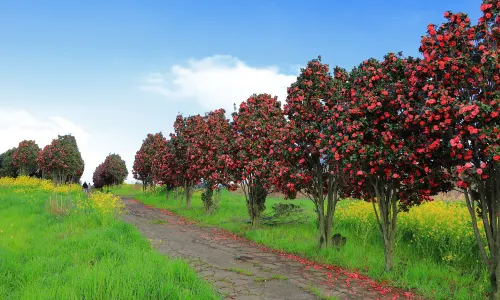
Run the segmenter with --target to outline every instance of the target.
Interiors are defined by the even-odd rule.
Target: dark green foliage
[[[271,215],[263,216],[261,223],[268,225],[273,225],[293,223],[302,223],[307,218],[304,214],[304,209],[300,206],[295,204],[278,202],[273,205]]]
[[[273,212],[274,217],[289,217],[303,212],[303,208],[300,206],[295,204],[289,203],[284,203],[278,202],[272,206]]]
[[[213,190],[208,186],[209,187],[205,187],[204,191],[202,192],[201,197],[203,203],[206,210],[209,211],[211,208],[213,204]]]
[[[14,153],[16,150],[15,146],[14,148],[8,150],[0,155],[0,177],[17,177],[18,173],[18,169],[15,165],[12,157]]]
[[[217,189],[213,190],[210,184],[206,184],[204,188],[204,190],[201,194],[201,199],[204,205],[206,211],[208,212],[216,210],[218,207],[218,198],[220,191],[221,190]]]

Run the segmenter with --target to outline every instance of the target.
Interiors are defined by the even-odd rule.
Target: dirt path
[[[168,211],[146,206],[135,200],[123,199],[127,212],[123,215],[126,221],[136,226],[151,242],[156,249],[170,257],[185,258],[201,276],[214,285],[219,292],[227,299],[319,299],[332,296],[336,299],[397,299],[414,298],[414,296],[400,291],[381,286],[369,278],[332,266],[320,265],[302,258],[262,247],[221,229],[209,227],[201,227]]]

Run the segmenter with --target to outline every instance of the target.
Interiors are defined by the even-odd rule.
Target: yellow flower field
[[[407,212],[399,212],[397,228],[398,234],[398,241],[402,241],[407,242],[418,251],[428,256],[434,257],[435,259],[450,262],[472,258],[475,248],[475,240],[471,224],[471,218],[465,204],[461,202],[452,202],[432,201],[412,208]],[[360,234],[364,234],[378,230],[373,209],[372,203],[361,201],[349,201],[342,206],[342,208],[337,210],[336,217],[337,222],[348,224]],[[479,221],[478,226],[481,231],[482,225]]]
[[[95,211],[102,214],[119,213],[123,207],[119,197],[110,194],[97,191],[91,193],[88,197],[84,194],[80,185],[76,184],[55,185],[52,181],[24,176],[14,178],[4,177],[0,178],[0,187],[11,188],[14,193],[21,194],[27,196],[40,191],[49,193],[49,200],[52,196],[73,195],[72,199],[72,204],[76,210]],[[64,199],[68,199],[68,197],[64,197]]]

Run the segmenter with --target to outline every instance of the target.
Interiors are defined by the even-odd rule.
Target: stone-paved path
[[[414,295],[383,286],[370,279],[349,271],[333,266],[320,265],[302,258],[263,247],[221,229],[209,227],[201,227],[190,221],[165,210],[150,207],[131,199],[122,199],[127,209],[123,219],[135,226],[148,238],[156,249],[170,257],[178,257],[187,260],[199,275],[214,285],[218,292],[227,299],[324,299],[332,295],[336,299],[397,299],[416,298]]]

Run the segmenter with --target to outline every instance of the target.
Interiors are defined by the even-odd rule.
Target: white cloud
[[[72,134],[76,139],[80,150],[84,159],[90,155],[91,149],[89,143],[89,134],[79,126],[64,118],[56,116],[46,118],[38,117],[24,110],[18,110],[2,109],[0,112],[0,153],[4,152],[9,149],[18,145],[21,140],[35,140],[41,149],[48,144],[59,135]],[[87,168],[87,160],[86,165]]]
[[[104,161],[105,157],[111,153],[119,153],[126,162],[129,171],[128,182],[135,182],[131,172],[135,153],[143,141],[135,137],[132,138],[120,131],[114,132],[98,131],[91,134],[83,128],[80,124],[76,124],[66,118],[59,116],[45,117],[36,115],[36,114],[25,109],[10,109],[0,108],[0,153],[17,146],[21,140],[35,140],[41,149],[52,142],[51,141],[59,135],[71,134],[76,138],[78,146],[85,164],[85,168],[81,181],[92,181],[92,176],[97,165]],[[97,120],[93,119],[89,122],[100,122]]]
[[[20,141],[25,140],[34,140],[42,147],[50,143],[58,135],[71,134],[77,138],[78,144],[83,146],[87,144],[89,137],[88,133],[80,127],[76,125],[72,122],[61,117],[56,116],[47,118],[38,118],[24,110],[2,110],[0,113],[0,134],[1,138],[0,149],[0,153],[8,149],[17,146]]]
[[[158,94],[171,101],[193,101],[207,111],[223,107],[230,114],[233,110],[233,103],[239,104],[253,94],[268,93],[277,96],[283,104],[286,98],[286,88],[297,79],[295,75],[282,74],[276,66],[260,67],[252,67],[235,57],[224,55],[216,55],[198,60],[189,60],[186,66],[175,65],[166,73],[151,73],[144,80],[140,88],[145,91]]]

